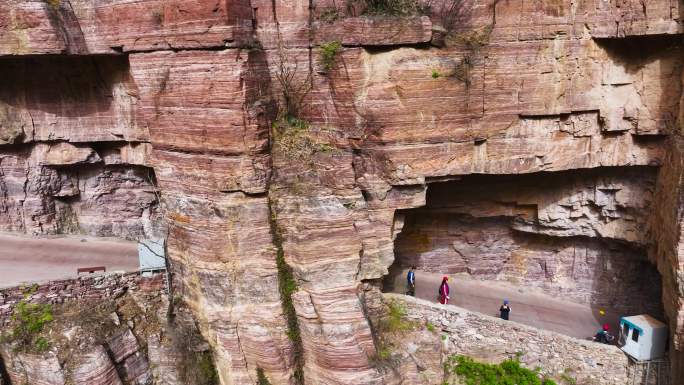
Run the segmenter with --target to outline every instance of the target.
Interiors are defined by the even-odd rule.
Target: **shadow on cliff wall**
[[[1,353],[0,356],[0,385],[11,385],[11,383],[9,379],[9,376],[6,370],[3,359]]]
[[[37,56],[35,57],[7,58],[0,59],[0,71],[3,75],[3,85],[0,89],[0,102],[21,109],[33,111],[40,111],[62,117],[73,117],[86,116],[109,110],[115,98],[115,87],[122,83],[130,93],[134,93],[134,84],[130,75],[127,56]]]
[[[245,89],[245,102],[246,116],[260,128],[260,137],[269,138],[270,143],[270,128],[277,115],[277,105],[273,93],[269,71],[269,66],[268,57],[265,51],[261,49],[250,49],[247,54],[247,69],[246,74],[243,78],[243,86]]]

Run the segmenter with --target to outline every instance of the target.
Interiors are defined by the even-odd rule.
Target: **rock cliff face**
[[[3,339],[0,348],[0,377],[9,384],[69,385],[74,384],[144,385],[157,384],[184,385],[207,385],[215,376],[208,345],[201,338],[191,314],[181,306],[176,306],[173,318],[167,318],[168,297],[160,292],[164,285],[162,276],[143,278],[134,273],[126,275],[112,275],[57,281],[31,288],[10,288],[0,292],[2,303],[0,317]],[[49,321],[33,334],[23,334],[17,331],[35,309],[41,309],[41,314],[49,314]],[[19,308],[20,316],[10,316],[10,312]]]
[[[347,384],[381,384],[386,375],[371,358],[377,355],[376,339],[368,319],[369,298],[374,298],[394,261],[493,279],[515,279],[597,304],[623,305],[625,298],[637,295],[640,310],[660,312],[660,301],[671,331],[673,379],[684,377],[684,263],[680,254],[682,159],[680,104],[682,86],[681,5],[679,1],[554,1],[439,0],[409,16],[370,15],[363,1],[303,0],[261,0],[193,1],[6,0],[0,8],[0,132],[0,229],[34,234],[79,233],[140,239],[168,229],[168,249],[178,292],[188,304],[213,351],[222,385],[256,383],[258,368],[274,383]],[[330,41],[343,43],[330,56]],[[596,284],[609,278],[619,285]],[[299,119],[279,119],[288,113]]]
[[[101,236],[113,236],[138,239],[155,232],[153,225],[158,214],[154,186],[154,174],[149,162],[151,151],[146,132],[136,123],[135,102],[135,85],[131,78],[126,57],[39,56],[0,58],[0,70],[4,75],[0,96],[0,181],[0,230],[39,234],[80,233]]]

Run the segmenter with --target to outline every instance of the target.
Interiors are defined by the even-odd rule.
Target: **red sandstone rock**
[[[155,219],[155,197],[149,166],[153,167],[170,223],[169,250],[180,288],[213,349],[223,384],[255,383],[257,368],[262,368],[273,383],[292,382],[294,345],[288,340],[279,297],[272,230],[282,231],[285,261],[292,266],[299,288],[294,298],[302,339],[306,383],[380,383],[384,376],[369,363],[376,350],[364,309],[369,303],[360,281],[381,279],[395,259],[395,239],[413,224],[397,211],[428,205],[436,182],[472,174],[511,175],[511,184],[498,189],[469,191],[480,199],[460,202],[449,210],[482,219],[501,216],[519,219],[510,226],[452,221],[452,233],[442,234],[440,217],[428,226],[440,249],[415,250],[426,266],[442,260],[449,269],[471,269],[475,274],[519,276],[522,270],[500,264],[504,255],[519,259],[530,283],[542,276],[561,292],[553,277],[573,278],[578,299],[592,296],[586,285],[599,261],[641,260],[641,251],[611,249],[593,238],[609,238],[651,247],[663,279],[663,303],[672,327],[675,371],[684,330],[679,232],[681,161],[676,136],[681,96],[682,50],[668,34],[680,34],[679,5],[667,1],[495,2],[469,0],[454,26],[437,13],[428,18],[370,20],[358,17],[363,10],[352,4],[348,12],[333,1],[255,1],[119,1],[91,3],[63,1],[55,9],[40,1],[6,2],[0,5],[0,55],[109,54],[105,57],[30,57],[2,59],[0,69],[7,80],[0,85],[0,229],[43,234],[82,231],[92,234],[143,237]],[[272,157],[273,100],[281,100],[280,62],[297,66],[296,80],[313,85],[303,108],[318,149],[308,160]],[[339,39],[346,45],[327,74],[314,73],[318,53],[312,45]],[[598,177],[547,186],[542,173],[594,168]],[[150,367],[159,375],[173,362],[158,339],[149,339]],[[434,23],[453,33],[443,49],[428,48]],[[654,196],[652,175],[646,172],[626,181],[620,168],[661,167]],[[132,378],[143,378],[145,363],[132,354],[123,361]],[[567,265],[576,250],[588,259],[569,275]],[[536,174],[543,182],[525,186],[518,174]],[[107,362],[92,355],[104,379],[110,371]],[[636,264],[630,263],[615,271],[633,275]],[[590,237],[585,246],[563,237]],[[532,234],[542,234],[553,241],[535,242]],[[178,383],[177,375],[169,368],[168,383]],[[237,49],[248,45],[264,47],[264,51]],[[510,232],[527,232],[521,241]],[[397,47],[419,44],[426,48]]]
[[[318,44],[337,40],[346,46],[378,46],[429,43],[432,37],[432,24],[430,18],[425,16],[406,19],[361,17],[353,18],[345,18],[329,23],[324,21],[314,24],[315,37],[314,42]]]
[[[97,163],[102,161],[99,156],[92,148],[86,147],[78,147],[64,142],[60,142],[53,145],[39,144],[34,147],[31,155],[36,165],[46,166],[73,165],[83,163]]]
[[[28,383],[38,385],[64,385],[66,384],[63,370],[59,364],[57,357],[53,354],[42,355],[28,354],[16,354],[10,355],[3,352],[2,358],[5,363],[9,378],[12,384],[16,383],[19,384]]]
[[[123,333],[115,336],[108,342],[108,347],[111,353],[111,357],[115,363],[119,364],[127,358],[139,350],[139,346],[137,341],[130,329],[126,329]]]
[[[226,2],[198,1],[188,2],[164,2],[156,0],[148,0],[133,3],[121,0],[103,3],[93,3],[65,0],[53,3],[36,0],[25,1],[9,0],[0,5],[0,55],[55,54],[65,53],[86,54],[115,54],[121,51],[147,51],[172,48],[177,49],[236,46],[242,44],[250,35],[252,11],[247,0],[233,0]]]
[[[110,359],[104,347],[100,346],[91,351],[83,354],[77,362],[80,362],[73,371],[72,376],[74,383],[80,385],[102,384],[103,385],[124,385],[118,375],[113,363]]]

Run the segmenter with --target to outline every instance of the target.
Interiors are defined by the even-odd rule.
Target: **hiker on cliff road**
[[[604,324],[602,330],[599,330],[593,338],[593,341],[599,342],[600,343],[609,344],[613,341],[614,337],[609,333],[609,326],[606,322],[606,324]]]
[[[442,304],[447,304],[449,299],[450,299],[449,294],[450,293],[449,286],[447,282],[449,277],[445,276],[444,276],[441,284],[439,288],[439,302]]]
[[[415,271],[416,267],[412,266],[409,270],[407,276],[407,290],[406,294],[411,296],[415,296]]]
[[[509,305],[509,301],[505,298],[503,304],[500,308],[500,318],[504,320],[509,320],[509,315],[511,311],[511,309]]]

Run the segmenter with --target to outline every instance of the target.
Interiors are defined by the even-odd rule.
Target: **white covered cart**
[[[665,350],[667,345],[668,329],[667,325],[649,315],[644,314],[635,316],[623,317],[620,320],[620,346],[623,351],[638,361],[646,361],[661,358],[665,355]]]

